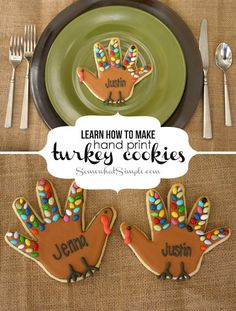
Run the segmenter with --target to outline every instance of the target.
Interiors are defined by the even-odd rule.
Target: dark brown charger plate
[[[45,82],[45,67],[48,54],[52,44],[57,36],[64,27],[75,18],[87,11],[97,8],[106,6],[119,5],[134,7],[145,11],[155,16],[161,21],[174,33],[182,48],[186,63],[187,71],[187,77],[185,90],[179,105],[171,117],[165,122],[164,126],[171,126],[183,128],[191,117],[197,106],[200,97],[202,93],[203,78],[202,63],[200,54],[197,43],[191,31],[182,19],[170,8],[156,0],[144,0],[141,2],[138,0],[81,0],[74,3],[64,10],[51,21],[41,36],[36,48],[32,62],[31,73],[31,88],[35,104],[38,111],[44,121],[49,128],[53,128],[66,125],[64,121],[60,118],[52,106],[47,93]]]

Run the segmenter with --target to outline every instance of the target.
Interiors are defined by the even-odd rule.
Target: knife
[[[203,65],[204,81],[204,104],[203,111],[204,109],[203,116],[203,138],[207,139],[211,139],[212,137],[212,127],[211,122],[210,107],[209,103],[208,84],[208,75],[209,61],[208,40],[208,24],[207,19],[203,19],[201,23],[200,31],[199,46],[200,51]]]

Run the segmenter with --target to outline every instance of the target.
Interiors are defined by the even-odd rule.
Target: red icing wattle
[[[126,229],[124,233],[125,237],[124,242],[126,244],[130,244],[132,240],[131,239],[131,230],[127,229]]]
[[[112,231],[109,225],[109,221],[107,217],[104,215],[102,215],[101,218],[101,222],[103,225],[103,229],[106,234],[109,235]]]
[[[84,80],[84,70],[81,70],[79,73],[79,78],[80,82],[83,82]]]

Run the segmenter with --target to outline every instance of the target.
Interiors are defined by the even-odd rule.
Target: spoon
[[[223,71],[224,75],[224,91],[225,111],[225,125],[229,127],[233,126],[232,125],[232,122],[230,109],[229,98],[227,82],[226,72],[230,67],[232,64],[232,52],[228,44],[226,43],[220,43],[217,48],[216,51],[215,55],[216,65]]]

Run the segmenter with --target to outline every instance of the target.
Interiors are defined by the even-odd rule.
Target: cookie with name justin
[[[13,248],[25,256],[33,260],[50,276],[56,280],[62,282],[74,282],[93,275],[99,268],[111,230],[116,218],[116,212],[114,208],[110,207],[104,208],[98,212],[87,227],[85,227],[84,215],[85,213],[85,190],[81,189],[74,181],[70,188],[65,207],[65,211],[62,211],[53,185],[47,180],[41,179],[36,186],[36,192],[41,213],[41,217],[23,197],[17,198],[13,204],[13,209],[29,236],[28,237],[17,232],[8,232],[5,236],[6,242]]]
[[[152,73],[153,69],[151,65],[145,65],[137,68],[138,54],[138,48],[134,45],[130,45],[123,58],[119,38],[111,38],[108,47],[108,53],[100,42],[94,43],[94,57],[98,72],[97,76],[90,71],[82,67],[77,67],[77,72],[80,82],[86,85],[90,92],[105,104],[123,104],[132,96],[134,87],[139,82]]]
[[[161,279],[171,279],[179,281],[189,279],[199,271],[202,262],[203,256],[215,247],[228,239],[231,233],[229,228],[222,227],[206,232],[210,209],[210,204],[209,199],[205,196],[199,197],[192,209],[187,219],[185,192],[183,185],[179,184],[175,184],[171,188],[168,195],[168,208],[166,209],[163,201],[159,193],[154,190],[149,190],[146,195],[147,214],[151,230],[151,240],[140,230],[136,226],[123,223],[120,227],[121,233],[124,239],[124,243],[128,245],[145,267]]]

